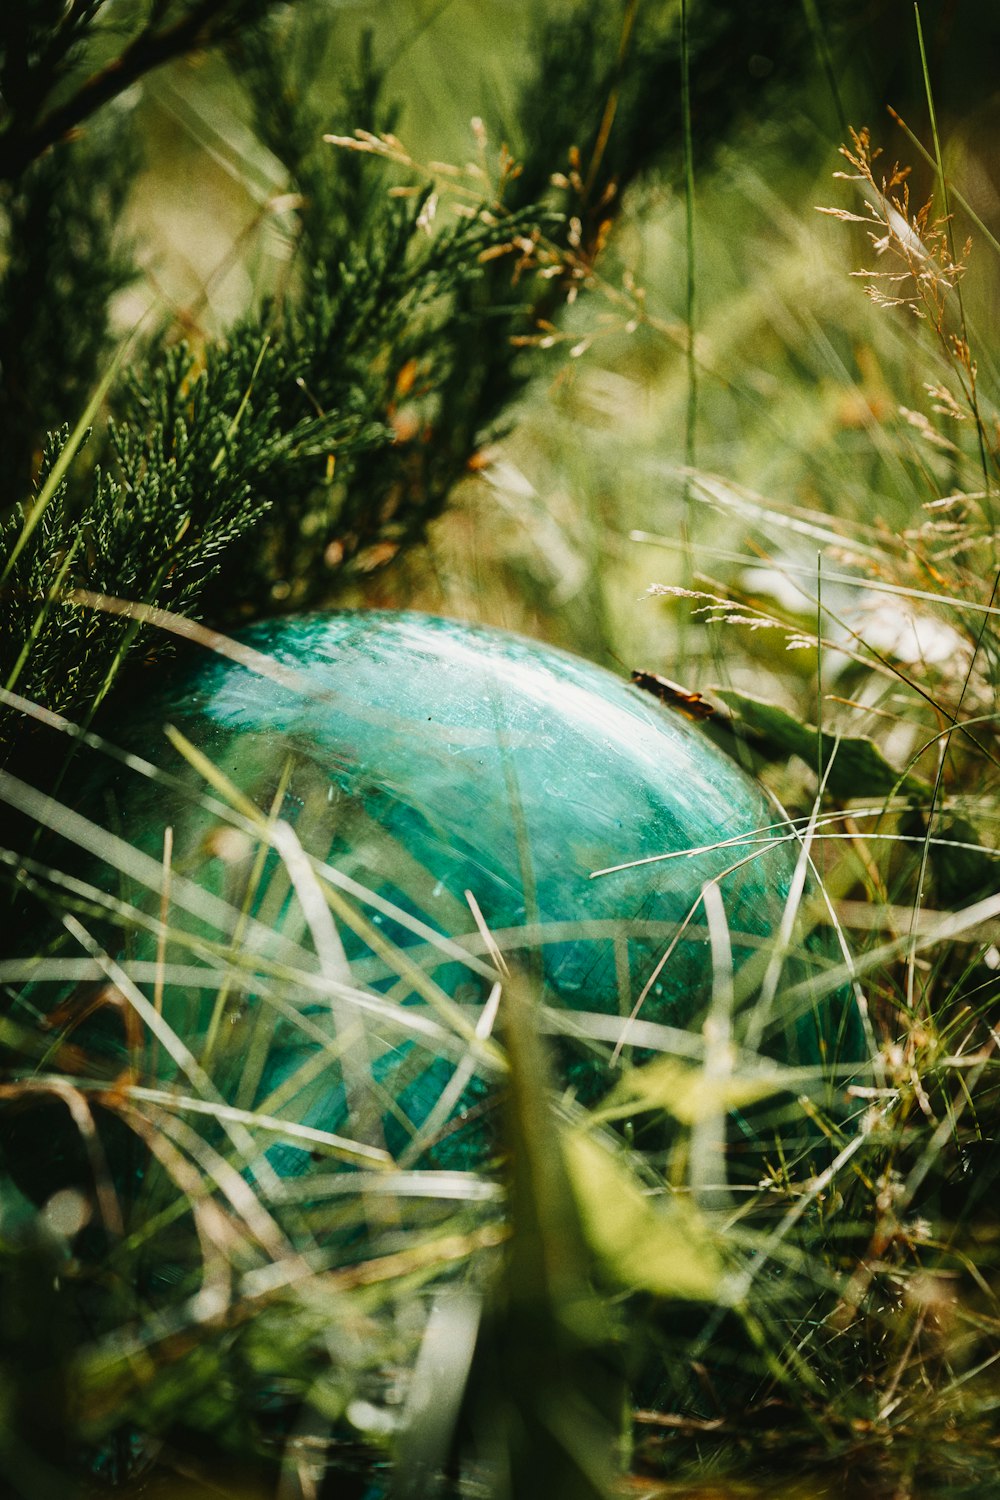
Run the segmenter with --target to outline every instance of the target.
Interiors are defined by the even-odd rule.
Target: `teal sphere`
[[[597,1104],[627,1068],[670,1053],[696,1063],[705,1053],[706,1019],[725,1009],[731,1043],[807,1069],[857,1054],[857,1023],[824,944],[796,934],[774,983],[773,940],[800,894],[797,844],[760,788],[695,725],[609,672],[560,650],[501,632],[411,613],[343,612],[263,622],[213,651],[193,649],[145,687],[140,674],[58,779],[58,800],[24,809],[49,828],[29,866],[53,874],[44,919],[55,931],[48,943],[24,920],[29,979],[11,1003],[14,1022],[43,1039],[42,1086],[12,1101],[0,1124],[0,1163],[22,1192],[38,1204],[102,1200],[74,1243],[67,1284],[79,1337],[125,1339],[163,1327],[206,1343],[151,1390],[122,1386],[124,1407],[100,1409],[97,1440],[125,1422],[145,1432],[176,1418],[203,1432],[262,1432],[306,1398],[313,1371],[330,1368],[331,1390],[373,1390],[416,1356],[421,1296],[459,1276],[481,1287],[503,1239],[504,1194],[489,1169],[514,1138],[502,1112],[516,1025],[539,1027],[555,1085],[585,1106]],[[733,1180],[759,1181],[762,1140],[773,1122],[792,1153],[784,1101],[773,1118],[732,1119]],[[642,1110],[624,1129],[655,1167],[679,1139],[675,1122]],[[92,1100],[100,1148],[88,1144],[66,1106],[68,1073]],[[296,1277],[330,1267],[357,1270],[358,1300]],[[211,1323],[225,1306],[231,1269],[241,1300],[234,1325]]]
[[[563,651],[510,634],[413,613],[341,612],[276,620],[244,631],[234,654],[188,657],[156,692],[120,711],[113,737],[135,757],[78,804],[127,841],[132,853],[103,878],[148,930],[129,926],[129,960],[150,980],[161,964],[161,1018],[230,1105],[302,1127],[299,1135],[274,1136],[266,1159],[283,1178],[301,1175],[334,1138],[358,1145],[342,1159],[363,1166],[371,1153],[410,1165],[446,1168],[479,1164],[497,1136],[490,1122],[499,1090],[491,1017],[507,970],[520,969],[538,997],[541,1028],[553,1036],[559,1078],[588,1104],[607,1091],[619,1067],[698,1034],[713,991],[713,959],[700,892],[711,881],[721,894],[736,977],[736,1032],[753,1011],[767,940],[782,921],[798,850],[759,787],[695,726],[612,673]],[[771,1003],[765,1026],[747,1019],[755,1044],[785,1061],[817,1063],[833,1055],[852,1025],[839,996],[809,1000],[807,980],[829,961],[805,949],[784,971],[798,998],[789,1011]],[[164,1079],[183,1073],[176,1049],[154,1038],[149,1044]],[[152,931],[164,900],[170,911],[159,949]],[[171,874],[164,887],[165,837]]]

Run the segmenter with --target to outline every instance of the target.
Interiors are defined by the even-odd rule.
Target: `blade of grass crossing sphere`
[[[533,995],[523,979],[515,978],[504,990],[505,1038],[510,1065],[507,1118],[511,1165],[511,1207],[513,1230],[502,1286],[502,1309],[486,1333],[495,1374],[479,1417],[489,1441],[500,1448],[501,1464],[508,1476],[507,1500],[549,1500],[556,1494],[578,1500],[608,1500],[614,1481],[614,1452],[620,1432],[624,1392],[615,1368],[607,1314],[589,1279],[587,1246],[552,1109],[548,1063],[535,1025]]]
[[[690,77],[690,47],[688,21],[689,0],[680,0],[681,51],[681,101],[684,163],[686,276],[685,297],[687,399],[685,417],[685,473],[683,493],[682,536],[684,547],[685,582],[689,587],[692,582],[691,534],[692,516],[692,491],[691,476],[696,464],[696,431],[698,411],[698,379],[695,353],[696,281],[694,148],[692,131]],[[682,611],[678,618],[678,661],[684,670],[687,615]]]

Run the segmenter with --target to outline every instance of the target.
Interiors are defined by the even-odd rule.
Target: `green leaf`
[[[714,1078],[707,1076],[703,1069],[672,1057],[663,1056],[644,1066],[630,1070],[621,1080],[598,1113],[601,1121],[612,1120],[648,1110],[663,1110],[687,1126],[733,1109],[741,1109],[792,1088],[783,1071],[776,1068],[751,1076],[745,1074]]]
[[[753,746],[768,758],[779,759],[795,754],[812,766],[816,765],[818,748],[824,765],[830,765],[826,788],[833,796],[848,799],[896,794],[926,794],[930,788],[923,779],[895,770],[871,738],[864,736],[838,736],[820,731],[816,726],[799,720],[786,710],[766,700],[728,688],[712,688],[713,694],[722,699],[737,716],[740,726],[748,731]]]
[[[619,1156],[588,1132],[568,1131],[562,1139],[566,1165],[586,1239],[607,1277],[627,1292],[646,1291],[656,1296],[696,1301],[714,1301],[718,1298],[723,1270],[721,1259],[704,1223],[690,1206],[674,1198],[660,1204],[647,1196]]]

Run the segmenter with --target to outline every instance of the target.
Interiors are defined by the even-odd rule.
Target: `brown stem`
[[[227,6],[226,0],[202,0],[171,26],[159,31],[146,28],[127,45],[121,54],[83,82],[69,98],[20,131],[12,127],[0,140],[0,181],[14,182],[35,159],[64,138],[102,106],[118,96],[147,73],[180,56],[215,45],[231,34],[246,17],[244,13],[262,8],[252,0]],[[218,11],[224,12],[215,26],[211,22]]]

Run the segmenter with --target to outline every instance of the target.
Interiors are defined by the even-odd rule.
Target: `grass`
[[[714,708],[705,729],[764,778],[801,854],[786,925],[756,965],[734,962],[725,911],[710,893],[690,919],[713,953],[714,993],[704,1030],[636,1023],[646,1066],[629,1068],[620,1017],[536,1009],[531,953],[566,933],[531,932],[525,974],[504,972],[517,936],[466,916],[458,950],[280,820],[286,786],[248,800],[220,764],[177,740],[214,833],[211,885],[188,850],[143,847],[134,830],[41,804],[27,811],[98,851],[114,879],[98,882],[38,851],[19,865],[61,927],[37,954],[0,965],[10,1005],[3,1017],[9,1172],[0,1188],[0,1236],[11,1290],[1,1336],[0,1462],[15,1494],[66,1494],[57,1448],[71,1433],[93,1446],[104,1479],[148,1460],[156,1471],[133,1492],[257,1494],[318,1496],[331,1463],[344,1493],[370,1471],[402,1494],[429,1494],[456,1441],[466,1466],[456,1493],[663,1496],[992,1494],[998,1436],[997,1024],[996,463],[995,368],[984,337],[994,280],[982,235],[970,260],[938,123],[932,124],[937,209],[909,203],[907,175],[886,169],[861,129],[846,142],[846,176],[823,188],[768,122],[675,200],[647,185],[564,330],[571,357],[436,531],[431,550],[370,582],[367,602],[417,603],[550,635],[594,656],[679,675]],[[448,1062],[435,1130],[473,1082],[506,1079],[508,1165],[421,1172],[418,1147],[390,1162],[377,1122],[397,1104],[393,1089],[365,1109],[365,1030]],[[818,925],[834,945],[832,985],[850,993],[865,1019],[868,1058],[855,1070],[781,1068],[760,1052],[767,1016],[800,1003],[793,956]],[[569,1030],[607,1072],[607,1095],[584,1104],[556,1086],[551,1043]],[[309,1124],[309,1100],[329,1068],[358,1088],[342,1131]],[[273,1026],[299,1030],[313,1049],[260,1095]],[[480,1005],[460,1004],[433,976],[447,959],[482,986]],[[273,1173],[266,1148],[314,1152],[310,1183]],[[45,1194],[16,1171],[40,1146],[54,1174]],[[302,1008],[302,996],[342,1013],[333,1035]],[[167,1020],[171,991],[188,996],[198,1021]],[[145,765],[153,798],[175,791],[166,771]],[[53,1013],[44,987],[86,998]],[[621,979],[623,1017],[641,995]],[[494,1038],[498,1003],[513,1016]]]

